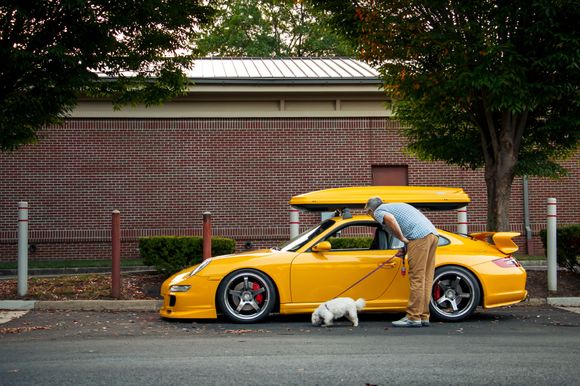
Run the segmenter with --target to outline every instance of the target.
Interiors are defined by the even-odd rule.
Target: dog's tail
[[[357,310],[360,311],[365,307],[366,303],[364,299],[362,298],[360,298],[355,302]]]

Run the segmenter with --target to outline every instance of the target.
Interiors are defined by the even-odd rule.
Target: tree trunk
[[[487,227],[489,231],[510,231],[509,218],[509,210],[511,195],[511,187],[513,180],[513,168],[506,165],[500,164],[490,165],[486,164],[485,171],[485,176],[487,188],[488,205],[487,206]]]
[[[482,126],[482,142],[485,161],[485,177],[487,189],[488,204],[487,227],[489,231],[510,231],[509,210],[511,195],[511,187],[514,179],[521,139],[527,119],[527,113],[516,115],[505,111],[495,116],[489,112],[485,112],[486,124]]]

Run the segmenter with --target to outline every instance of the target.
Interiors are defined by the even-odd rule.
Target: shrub
[[[571,226],[562,227],[557,229],[557,260],[559,265],[573,272],[577,272],[577,267],[580,267],[578,260],[578,256],[580,256],[580,225],[573,225]],[[540,232],[540,234],[545,250],[547,250],[547,232],[545,229]]]
[[[341,237],[339,238],[331,238],[327,240],[332,244],[332,249],[369,249],[372,243],[373,238],[367,237]]]
[[[147,237],[139,239],[139,246],[140,254],[145,265],[155,266],[157,270],[166,275],[170,275],[186,267],[198,264],[202,261],[202,251],[203,239],[199,237],[158,236],[160,237]],[[212,237],[212,256],[216,256],[233,253],[235,250],[235,243],[233,239]]]

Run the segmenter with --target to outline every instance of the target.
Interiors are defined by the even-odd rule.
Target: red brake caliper
[[[434,300],[437,300],[441,298],[441,288],[438,281],[434,289]]]
[[[255,301],[259,304],[261,304],[263,300],[263,296],[262,294],[258,294],[257,296],[256,294]],[[252,290],[255,291],[259,289],[260,289],[260,285],[258,283],[254,282],[252,285]]]

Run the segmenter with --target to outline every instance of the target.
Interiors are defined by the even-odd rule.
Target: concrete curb
[[[69,310],[92,311],[158,311],[162,305],[163,300],[77,300],[73,301],[39,301],[34,309],[41,310]]]
[[[34,309],[37,302],[37,301],[14,300],[1,300],[0,303],[0,310],[30,310]]]
[[[530,298],[518,303],[512,306],[533,306],[548,305],[558,307],[580,307],[580,297],[549,297],[547,298]]]
[[[162,299],[154,300],[78,300],[56,301],[16,300],[0,300],[0,310],[65,310],[88,311],[144,311],[148,312],[152,311],[156,312],[160,309],[163,303]],[[548,305],[560,307],[580,307],[580,297],[551,297],[547,298],[531,298],[513,306],[533,306]]]
[[[0,300],[0,309],[7,310],[67,310],[90,311],[157,311],[161,308],[163,301],[161,298],[156,300],[79,300],[57,301],[33,301],[17,300]]]
[[[529,298],[512,306],[538,306],[547,304],[546,299],[544,298]]]
[[[580,307],[580,298],[578,297],[548,297],[546,300],[547,304],[554,306],[565,307]]]

